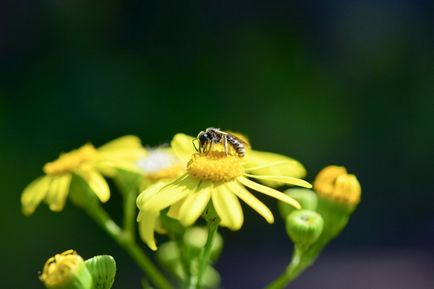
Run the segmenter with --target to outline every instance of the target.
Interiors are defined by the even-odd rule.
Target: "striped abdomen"
[[[246,150],[243,141],[233,135],[229,134],[227,134],[226,137],[228,143],[230,143],[235,150],[238,155],[238,156],[243,157],[245,156]]]

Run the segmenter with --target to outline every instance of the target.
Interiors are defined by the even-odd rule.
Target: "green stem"
[[[154,285],[159,289],[172,289],[172,287],[164,276],[155,266],[149,258],[138,245],[133,237],[128,232],[124,231],[113,221],[102,207],[98,206],[92,206],[92,208],[84,208],[89,215],[91,217],[130,255]]]
[[[135,227],[136,203],[135,205],[137,195],[135,190],[131,190],[125,195],[124,204],[124,217],[123,221],[124,227],[125,232],[133,239],[134,239],[135,233]]]
[[[208,221],[208,233],[206,243],[199,256],[197,274],[191,274],[190,280],[188,288],[195,289],[200,289],[202,286],[202,279],[205,271],[208,266],[211,254],[213,242],[217,232],[220,220],[217,218],[213,218]],[[195,271],[191,273],[196,273]]]
[[[283,273],[278,277],[271,283],[264,288],[267,289],[282,289],[286,287],[289,283],[297,277],[308,267],[313,263],[316,258],[317,254],[313,252],[308,252],[302,250],[296,246],[292,258],[291,263],[287,267],[284,273]]]

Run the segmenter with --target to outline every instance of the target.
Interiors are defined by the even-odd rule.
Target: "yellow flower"
[[[346,169],[341,166],[328,166],[321,170],[318,174],[314,181],[314,190],[321,196],[327,199],[340,203],[346,204],[351,206],[355,206],[360,202],[361,194],[361,186],[356,177],[352,174],[348,174]]]
[[[239,198],[260,214],[269,224],[274,222],[273,214],[263,203],[246,189],[254,190],[282,201],[300,209],[298,202],[290,197],[270,187],[260,184],[249,179],[253,178],[263,181],[294,185],[311,188],[309,183],[296,177],[285,175],[280,172],[289,172],[288,168],[297,163],[298,169],[303,168],[296,161],[276,154],[257,152],[248,150],[245,157],[240,157],[235,154],[225,153],[223,146],[217,144],[213,146],[213,150],[206,153],[196,153],[192,144],[194,138],[183,134],[177,134],[171,142],[171,147],[178,158],[186,163],[186,173],[170,183],[159,182],[151,186],[139,195],[137,202],[140,212],[138,219],[141,223],[142,231],[142,238],[152,250],[157,250],[154,238],[154,232],[159,212],[169,206],[168,216],[179,220],[183,225],[188,226],[194,223],[204,211],[211,200],[216,212],[221,220],[220,224],[233,230],[239,230],[243,223],[243,214]],[[271,175],[256,174],[259,172],[275,172]]]
[[[139,139],[134,136],[125,136],[114,140],[96,149],[92,144],[86,144],[78,149],[65,153],[61,154],[57,160],[45,164],[43,168],[45,175],[38,178],[29,184],[24,190],[21,199],[22,207],[24,215],[31,215],[39,204],[44,200],[52,211],[61,211],[65,204],[73,174],[78,175],[84,179],[92,190],[102,202],[106,202],[110,197],[110,191],[107,183],[103,176],[108,176],[113,177],[119,169],[130,171],[141,172],[137,165],[137,160],[145,155],[146,151],[142,147]]]
[[[40,279],[44,284],[47,289],[91,289],[93,280],[91,274],[88,270],[83,259],[73,250],[68,250],[48,259],[45,264],[41,276],[40,274]]]

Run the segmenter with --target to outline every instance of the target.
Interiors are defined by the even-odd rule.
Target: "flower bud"
[[[204,271],[203,274],[201,282],[201,288],[204,289],[212,289],[219,288],[219,283],[220,285],[221,279],[220,274],[211,266],[207,266]],[[183,267],[179,261],[178,259],[178,261],[175,268],[175,273],[174,271],[175,276],[181,280],[185,280],[186,279],[186,275],[184,271]]]
[[[351,214],[357,206],[360,201],[361,193],[361,188],[360,184],[355,176],[347,173],[345,167],[329,166],[319,172],[314,182],[314,189],[318,195],[318,202],[317,211],[320,213],[324,220],[324,228],[322,236],[323,242],[327,242],[335,237],[344,229],[348,222]]]
[[[85,261],[86,266],[91,274],[93,279],[93,285],[94,283],[93,289],[110,289],[112,286],[115,278],[116,272],[116,263],[113,257],[108,255],[99,255],[101,256],[96,256]]]
[[[174,272],[176,266],[180,259],[180,251],[177,244],[173,241],[171,241],[161,244],[156,252],[156,256],[158,261],[161,265],[163,267],[170,272]]]
[[[186,230],[184,234],[183,241],[185,248],[186,252],[184,253],[192,259],[198,256],[205,246],[208,234],[208,230],[204,227],[191,227]],[[211,249],[210,260],[214,261],[218,259],[223,247],[223,240],[220,234],[216,233]]]
[[[345,167],[341,166],[328,166],[324,168],[318,173],[318,174],[315,179],[313,185],[315,191],[320,192],[325,195],[330,194],[331,194],[334,188],[335,181],[338,176],[347,174]]]
[[[93,282],[92,277],[83,260],[74,250],[69,250],[59,254],[57,254],[47,260],[44,266],[43,271],[39,278],[44,284],[47,289],[92,289]]]
[[[361,188],[360,184],[355,176],[356,175],[349,174],[345,175],[342,175],[336,178],[334,193],[337,199],[341,202],[351,205],[356,206],[360,202],[361,194]]]
[[[347,173],[345,167],[329,166],[319,172],[314,182],[314,189],[318,194],[322,198],[334,203],[340,204],[347,209],[350,214],[352,212],[360,201],[361,195],[361,188],[360,184],[355,176]]]
[[[287,233],[296,246],[303,249],[307,248],[315,242],[321,234],[324,224],[321,215],[314,211],[308,210],[299,210],[291,213],[287,216],[286,223],[286,229]]]
[[[315,193],[310,189],[298,188],[292,188],[285,191],[284,193],[296,200],[300,203],[302,209],[315,210],[317,205],[317,197]],[[278,207],[281,217],[285,220],[288,215],[292,212],[298,210],[291,206],[286,203],[279,201],[278,203]]]
[[[206,289],[220,288],[219,285],[221,281],[220,274],[211,266],[207,266],[204,272],[201,283],[202,283],[203,288]]]

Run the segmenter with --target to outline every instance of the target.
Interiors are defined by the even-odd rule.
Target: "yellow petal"
[[[245,166],[246,170],[252,173],[262,175],[281,175],[294,177],[298,178],[302,178],[306,175],[306,171],[302,164],[296,160],[289,157],[283,155],[266,152],[252,150],[247,154],[245,162]]]
[[[227,184],[235,194],[252,208],[262,216],[264,217],[266,221],[270,224],[274,222],[274,218],[272,213],[266,205],[264,204],[259,200],[252,194],[246,190],[243,186],[236,182],[231,182]]]
[[[135,136],[131,135],[127,135],[127,136],[120,137],[105,144],[99,147],[98,150],[100,152],[115,151],[124,150],[127,148],[141,148],[141,142],[139,138]]]
[[[193,141],[195,138],[187,135],[185,134],[179,133],[174,136],[174,137],[171,142],[171,147],[173,151],[176,156],[182,163],[187,164],[190,159],[191,159],[192,155],[196,152],[193,145]]]
[[[287,203],[293,206],[298,209],[302,208],[301,207],[299,203],[294,199],[281,192],[271,188],[252,181],[242,176],[237,178],[237,180],[247,187],[262,193],[279,200]]]
[[[50,210],[57,212],[62,211],[64,207],[69,190],[71,180],[72,176],[71,174],[64,174],[66,175],[56,176],[53,180],[50,186],[50,191],[47,197],[47,201],[49,205]]]
[[[264,180],[276,182],[282,184],[294,185],[299,186],[306,188],[312,188],[312,185],[308,182],[304,180],[298,178],[286,176],[276,176],[266,175],[268,176],[249,174],[244,174],[247,176],[251,178],[255,178],[260,180]]]
[[[154,231],[159,233],[160,234],[166,234],[168,233],[166,228],[164,227],[160,217],[157,217],[156,224],[155,222],[155,227]]]
[[[97,149],[97,156],[92,163],[99,171],[108,176],[112,176],[116,173],[116,169],[121,169],[136,172],[141,172],[137,166],[137,162],[140,158],[144,158],[146,155],[146,150],[141,146],[141,142],[139,138],[135,136],[129,135],[114,140],[102,146]]]
[[[102,175],[98,172],[95,170],[89,170],[83,171],[76,172],[85,179],[91,189],[97,196],[100,200],[102,202],[106,202],[109,200],[110,196],[110,190],[108,185],[106,181]]]
[[[179,219],[181,223],[185,226],[189,226],[195,222],[203,212],[209,202],[211,195],[211,190],[210,188],[211,184],[202,184],[201,188],[197,191],[187,196],[182,205],[179,211]]]
[[[22,194],[21,199],[23,214],[27,215],[31,215],[39,204],[45,197],[48,191],[49,185],[51,181],[51,176],[41,176],[35,180],[30,183],[24,190]]]
[[[153,184],[148,187],[143,191],[140,193],[136,200],[136,204],[139,209],[142,209],[143,203],[156,194],[165,186],[170,183],[167,181],[160,181]]]
[[[217,213],[221,220],[221,224],[233,230],[237,230],[240,229],[243,223],[243,214],[241,206],[238,199],[235,194],[231,192],[230,188],[223,184],[214,187],[212,191],[212,201],[215,209]]]
[[[199,182],[188,177],[180,181],[176,181],[162,188],[159,192],[142,204],[142,208],[146,211],[150,211],[155,212],[159,211],[175,203],[186,196],[191,192],[194,191],[198,183]]]
[[[167,217],[168,216],[175,219],[179,219],[179,212],[181,207],[183,203],[186,198],[183,198],[181,199],[175,203],[171,205],[167,213]]]
[[[157,248],[154,236],[154,231],[156,223],[156,221],[158,217],[158,213],[141,211],[140,210],[138,218],[139,224],[139,234],[142,240],[148,245],[150,249],[154,251],[158,249]]]
[[[135,148],[123,147],[125,148],[120,148],[116,150],[112,150],[98,151],[98,156],[97,161],[102,161],[106,160],[115,161],[123,161],[121,160],[133,162],[141,158],[147,157],[146,156],[146,152],[144,148]]]
[[[114,159],[107,160],[106,158],[106,160],[94,162],[94,167],[105,176],[112,177],[116,176],[118,172],[118,170],[122,170],[139,174],[143,174],[143,172],[138,165],[138,161],[134,160],[134,161],[125,160],[121,159],[118,160]]]

